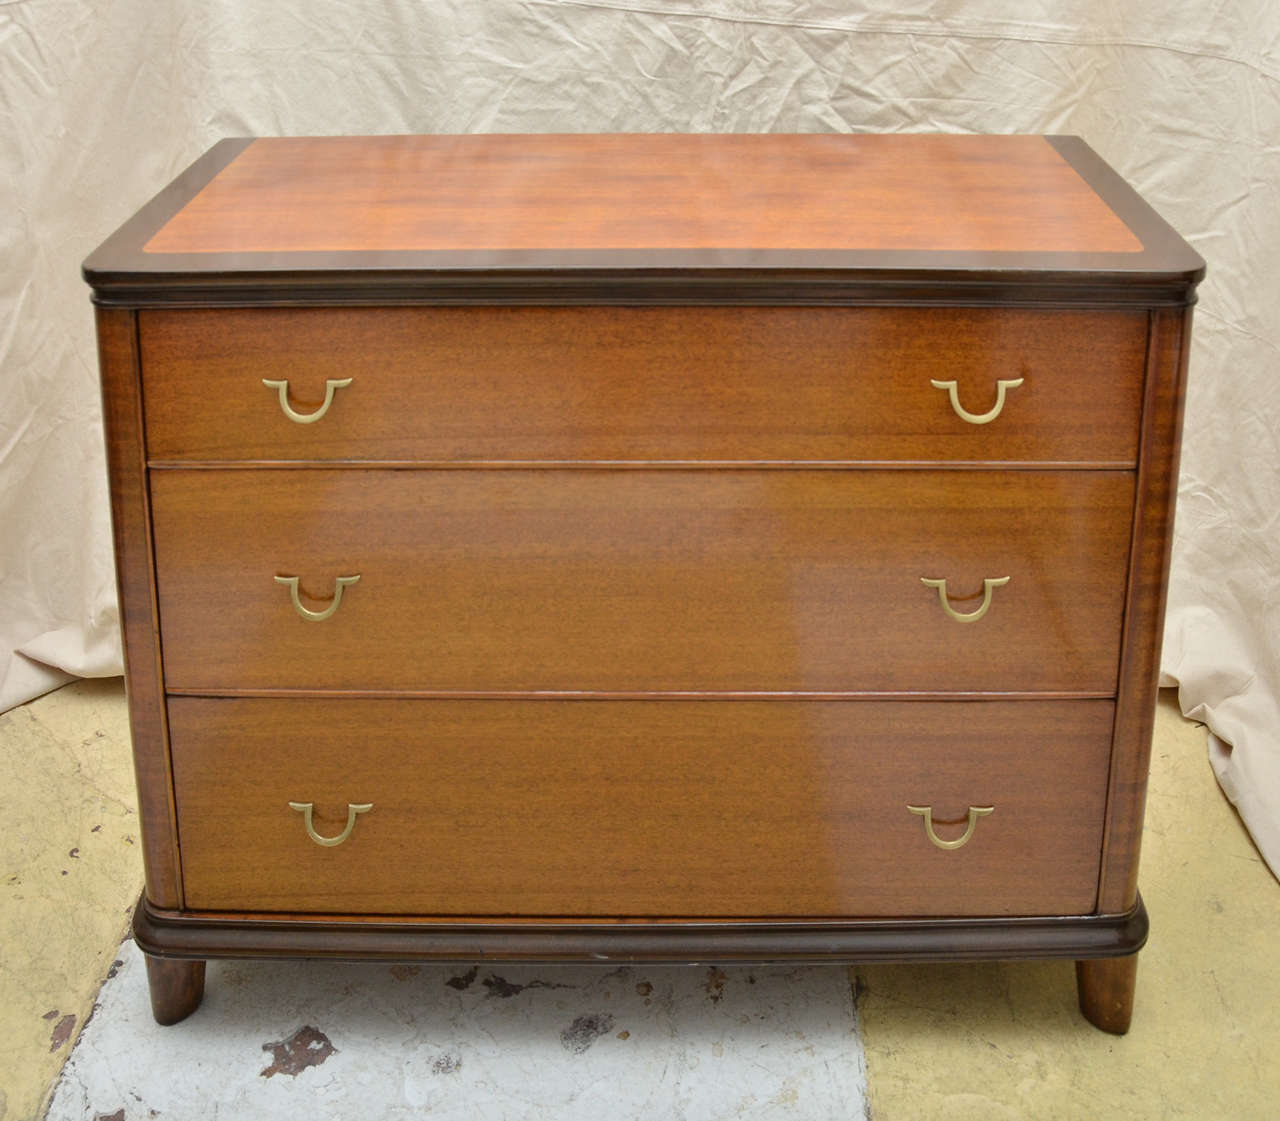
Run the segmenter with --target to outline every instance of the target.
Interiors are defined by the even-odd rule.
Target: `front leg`
[[[171,1025],[184,1019],[196,1010],[203,998],[206,964],[205,960],[193,960],[160,958],[146,954],[145,958],[154,1020],[161,1025]]]
[[[1084,1016],[1099,1029],[1115,1034],[1124,1034],[1129,1030],[1134,1000],[1138,954],[1123,957],[1076,961],[1076,970],[1079,1005]]]

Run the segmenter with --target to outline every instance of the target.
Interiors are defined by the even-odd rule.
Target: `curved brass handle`
[[[357,815],[368,812],[372,809],[372,804],[348,804],[348,814],[346,826],[336,837],[323,837],[316,832],[313,823],[313,815],[314,803],[288,802],[291,809],[302,813],[307,836],[318,845],[326,847],[334,847],[346,841],[352,833]]]
[[[978,609],[969,613],[958,613],[951,605],[948,599],[945,579],[920,578],[923,584],[937,589],[941,605],[948,616],[958,622],[974,622],[982,618],[988,611],[991,603],[993,589],[1007,584],[1011,578],[1006,576],[1001,578],[984,578],[983,602]]]
[[[277,390],[280,407],[288,419],[299,424],[309,424],[320,420],[326,413],[332,403],[336,390],[350,385],[353,379],[349,377],[341,379],[327,379],[324,402],[314,412],[307,414],[297,412],[290,404],[288,398],[288,379],[277,380],[262,378],[262,385]]]
[[[359,573],[351,576],[336,576],[333,600],[323,611],[312,611],[301,604],[299,593],[299,576],[274,576],[274,582],[289,587],[292,604],[299,615],[305,619],[313,621],[324,621],[335,613],[341,601],[344,588],[358,582],[361,577]]]
[[[981,807],[973,806],[968,807],[968,825],[962,836],[955,840],[945,841],[939,838],[934,830],[931,806],[910,806],[906,807],[911,813],[919,815],[923,818],[924,827],[929,840],[938,847],[945,850],[955,850],[965,845],[973,835],[979,818],[994,813],[994,806]]]
[[[956,414],[964,421],[977,425],[989,423],[1000,415],[1005,403],[1007,390],[1021,386],[1024,380],[1022,377],[1015,379],[997,379],[996,404],[987,412],[980,415],[971,413],[962,407],[958,399],[957,384],[955,380],[931,380],[931,385],[936,388],[948,391],[950,403]]]

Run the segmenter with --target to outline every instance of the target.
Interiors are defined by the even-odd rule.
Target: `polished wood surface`
[[[1145,314],[977,309],[671,307],[667,308],[422,308],[145,311],[139,318],[151,460],[388,460],[414,462],[584,461],[984,461],[1134,464],[1147,327]],[[288,379],[292,407],[307,414],[324,402],[326,379],[348,379],[321,420],[303,425],[289,421],[264,379]],[[979,415],[995,406],[998,379],[1022,379],[994,421],[978,425],[962,420],[933,380],[955,380],[961,406]]]
[[[254,143],[248,139],[230,139],[216,144],[88,257],[83,270],[99,304],[130,307],[215,307],[369,304],[748,305],[841,305],[862,304],[1151,308],[1187,305],[1204,270],[1204,261],[1104,161],[1077,137],[1045,137],[1044,141],[1082,182],[1142,245],[1140,251],[1090,251],[1081,244],[1065,251],[846,249],[804,242],[782,248],[750,248],[346,249],[297,252],[148,252],[142,249]],[[849,176],[824,186],[814,206],[858,207],[857,195],[877,187],[865,177]],[[1013,167],[989,185],[1001,200],[982,220],[994,221],[1013,196],[1038,193]],[[1000,148],[1034,151],[1025,138],[948,137],[958,151]],[[931,191],[928,174],[890,188],[897,221],[906,219],[900,200]],[[916,215],[924,227],[945,227],[953,212],[943,209]],[[306,212],[317,200],[310,191],[289,208]],[[733,139],[786,144],[788,137]],[[1060,213],[1041,228],[1061,229]],[[804,216],[786,215],[783,221],[804,223]],[[648,137],[636,143],[659,144],[664,138]],[[852,138],[813,138],[847,144]],[[687,140],[670,138],[673,152]],[[675,230],[661,242],[679,241]]]
[[[134,924],[143,951],[183,957],[270,955],[691,961],[1073,957],[1085,1014],[1108,1031],[1125,1028],[1146,920],[1135,885],[1174,496],[1189,313],[1204,261],[1076,137],[533,137],[227,140],[202,157],[85,261],[99,318],[112,496],[148,881]],[[173,1019],[199,998],[196,967],[152,971],[158,1017]],[[294,406],[309,412],[331,378],[353,378],[318,424],[289,423],[263,377],[288,379]],[[968,805],[996,805],[961,850],[942,852],[906,805],[933,805],[942,837],[959,835]],[[955,380],[965,408],[985,412],[999,379],[1021,378],[993,424],[966,425],[930,380]],[[313,802],[322,834],[340,831],[349,802],[373,802],[342,846],[316,846],[288,801]],[[955,610],[975,610],[984,578],[1010,576],[979,622],[955,623],[920,577],[947,578]],[[332,619],[304,621],[274,577],[297,576],[305,608],[325,609],[337,576],[358,574]]]
[[[1138,963],[1138,955],[1134,954],[1123,957],[1080,960],[1076,962],[1078,1001],[1082,1014],[1095,1026],[1110,1033],[1122,1035],[1128,1032],[1132,1019]]]
[[[96,320],[107,465],[114,537],[114,556],[122,630],[123,650],[147,894],[160,907],[181,907],[176,834],[173,817],[161,665],[159,658],[150,518],[136,320],[132,312],[98,309]]]
[[[1168,574],[1172,547],[1182,423],[1190,345],[1191,310],[1153,313],[1146,387],[1139,482],[1141,498],[1135,519],[1130,582],[1125,610],[1125,641],[1119,681],[1119,699],[1099,907],[1117,913],[1129,909],[1137,895],[1137,882],[1152,735],[1157,699]]]
[[[173,698],[170,711],[186,899],[196,909],[249,911],[575,915],[816,916],[1059,914],[1093,910],[1113,706],[1106,702],[715,702],[245,700]],[[995,806],[963,848],[947,852],[934,846],[907,805],[932,804],[941,837],[959,837],[969,805]],[[373,803],[341,845],[327,849],[310,840],[291,802],[315,802],[315,829],[324,837],[342,832],[349,803]]]
[[[263,138],[254,141],[148,242],[151,253],[705,248],[743,249],[824,248],[988,252],[1138,252],[1143,245],[1043,137],[906,135],[603,135],[575,134]]]
[[[365,471],[345,470],[154,471],[151,484],[167,687],[187,690],[286,688],[298,689],[752,691],[1115,691],[1133,489],[1128,472],[672,471]],[[338,576],[360,574],[331,618],[319,623],[300,618],[275,576],[298,576],[306,607],[323,611]],[[948,618],[927,578],[946,578],[955,611],[978,609],[985,579],[1007,577],[983,619],[965,624]]]
[[[206,969],[206,961],[169,959],[146,955],[145,958],[153,1017],[157,1023],[167,1026],[184,1020],[198,1008],[203,998]]]

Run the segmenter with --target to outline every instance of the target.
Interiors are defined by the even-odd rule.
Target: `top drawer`
[[[342,460],[418,462],[1018,462],[1129,465],[1135,462],[1148,319],[1140,312],[800,307],[478,307],[414,308],[150,310],[139,313],[148,456],[151,462],[217,460]]]

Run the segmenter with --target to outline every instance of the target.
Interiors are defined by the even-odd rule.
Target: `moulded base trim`
[[[879,962],[995,960],[1050,958],[1111,958],[1136,953],[1146,941],[1150,923],[1141,898],[1123,914],[1033,917],[875,920],[673,921],[509,920],[406,921],[403,917],[350,919],[227,916],[155,910],[143,896],[134,912],[133,929],[138,947],[150,956],[179,958],[315,958],[358,961],[477,960],[572,963],[654,961],[694,964],[709,961],[761,964],[776,962]]]

